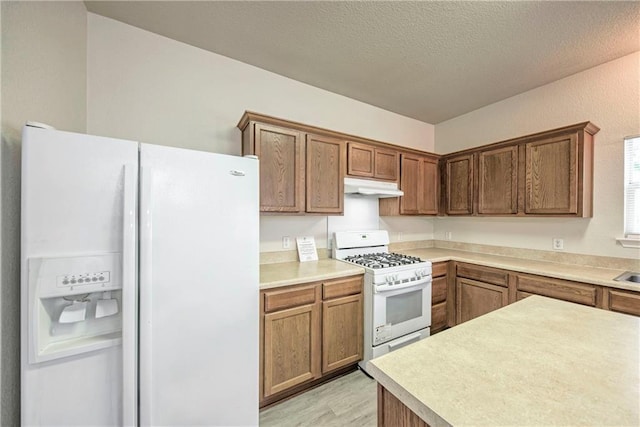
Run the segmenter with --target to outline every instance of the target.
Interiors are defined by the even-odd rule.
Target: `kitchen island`
[[[379,382],[378,422],[380,426],[405,425],[452,426],[471,425],[546,425],[594,425],[636,426],[640,424],[640,318],[537,296],[531,296],[525,299],[368,362],[368,371]]]

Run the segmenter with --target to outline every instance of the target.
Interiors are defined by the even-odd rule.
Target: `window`
[[[625,202],[625,238],[632,239],[640,239],[640,136],[625,137],[624,146],[625,165],[624,180]]]

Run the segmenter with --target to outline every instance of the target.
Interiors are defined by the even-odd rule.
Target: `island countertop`
[[[609,425],[623,426],[640,424],[640,318],[538,296],[532,296],[368,362],[368,371],[386,389],[431,426],[496,425],[594,426]]]

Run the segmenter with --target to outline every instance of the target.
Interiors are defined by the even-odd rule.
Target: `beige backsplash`
[[[425,248],[436,248],[449,249],[527,259],[552,262],[564,264],[569,264],[625,270],[640,271],[640,260],[624,258],[619,258],[550,251],[496,246],[448,241],[438,240],[420,240],[416,241],[395,242],[389,244],[390,251],[400,252],[404,250],[411,250]],[[267,264],[299,261],[296,249],[287,251],[267,252],[260,253],[260,264]],[[325,259],[330,257],[330,250],[323,248],[317,249],[319,259]]]
[[[497,246],[467,243],[439,240],[435,240],[433,246],[437,248],[458,250],[526,259],[551,262],[565,264],[569,264],[615,269],[639,271],[640,267],[640,260],[635,259],[600,256],[550,251],[517,248]]]

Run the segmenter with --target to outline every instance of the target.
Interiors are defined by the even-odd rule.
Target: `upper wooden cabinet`
[[[243,155],[256,155],[260,161],[260,212],[300,214],[311,213],[342,214],[344,197],[344,177],[346,170],[346,149],[345,142],[335,138],[304,132],[297,129],[246,119],[239,124],[243,133]]]
[[[474,154],[466,154],[445,159],[445,212],[450,215],[468,215],[473,213],[474,175]]]
[[[578,208],[579,190],[578,186],[579,176],[579,170],[578,159],[580,155],[580,148],[578,144],[578,133],[572,134],[525,143],[525,204],[524,209],[526,214],[578,214]]]
[[[307,134],[306,139],[306,211],[312,213],[339,213],[343,212],[344,194],[344,175],[345,155],[344,142],[333,138]]]
[[[352,142],[348,142],[347,166],[348,164],[347,175],[394,181],[398,180],[398,152],[390,149],[381,148],[366,144]]]
[[[478,214],[493,214],[501,215],[506,214],[516,214],[518,209],[517,187],[518,173],[518,146],[505,147],[478,152]]]
[[[256,123],[254,127],[254,140],[253,149],[245,154],[254,154],[260,158],[260,203],[261,211],[270,212],[288,212],[295,213],[304,212],[305,206],[304,193],[305,169],[304,165],[305,149],[301,133],[296,131],[264,124]]]
[[[600,129],[588,121],[578,124],[471,149],[445,156],[442,160],[444,173],[444,186],[443,204],[448,215],[572,216],[592,217],[593,144],[594,136]]]
[[[416,155],[403,152],[400,156],[400,188],[405,194],[398,198],[384,198],[379,201],[379,212],[381,216],[404,215],[438,215],[439,181],[438,158],[434,157]]]

